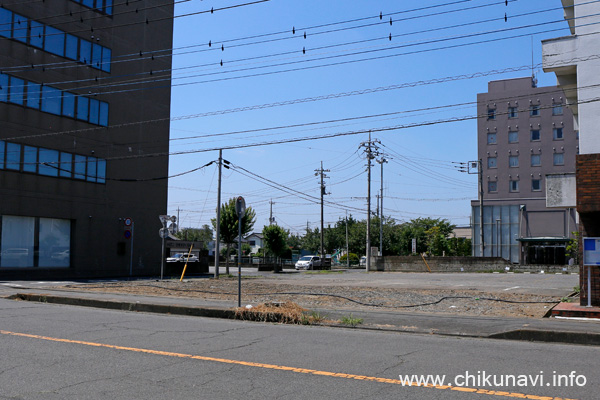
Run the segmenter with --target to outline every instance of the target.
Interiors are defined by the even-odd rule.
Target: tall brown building
[[[553,201],[548,199],[548,185],[575,173],[575,159],[578,152],[578,133],[574,131],[572,113],[566,105],[566,99],[562,90],[556,87],[537,87],[535,80],[527,77],[489,82],[488,92],[478,94],[478,157],[482,164],[483,198],[483,227],[484,257],[501,257],[514,263],[531,264],[564,264],[568,261],[565,257],[566,244],[577,230],[577,216],[574,208],[547,206]],[[478,201],[472,201],[473,217],[473,247],[475,256],[481,255],[480,215]]]
[[[150,180],[168,175],[171,61],[173,29],[173,2],[158,0],[115,2],[111,0],[55,0],[43,2],[16,0],[0,7],[0,279],[99,277],[157,274],[160,268],[161,252],[158,230],[161,226],[158,216],[165,213],[167,202],[167,180]]]

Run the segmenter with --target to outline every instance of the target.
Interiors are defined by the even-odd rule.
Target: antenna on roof
[[[537,86],[537,79],[535,75],[534,66],[534,57],[533,34],[531,37],[531,70],[532,74],[531,77],[532,81],[531,83],[533,88],[536,88]]]

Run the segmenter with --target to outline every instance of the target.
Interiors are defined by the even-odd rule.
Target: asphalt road
[[[469,399],[522,398],[526,395],[566,398],[595,399],[600,390],[598,361],[600,350],[594,347],[389,333],[359,330],[270,324],[101,310],[46,304],[29,303],[0,299],[0,399],[233,399]],[[399,375],[442,374],[454,386],[426,387],[404,387],[398,383]],[[527,386],[514,384],[493,386],[493,376],[498,382],[504,375],[529,376]],[[557,387],[552,377],[572,374],[577,378],[571,387],[568,377]],[[467,373],[474,378],[464,383]],[[456,384],[467,384],[456,391]],[[497,391],[508,392],[501,396]]]

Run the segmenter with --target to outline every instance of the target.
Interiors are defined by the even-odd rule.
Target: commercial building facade
[[[481,166],[483,193],[483,257],[501,257],[514,263],[529,264],[565,264],[565,245],[573,236],[572,232],[577,230],[577,218],[574,209],[547,207],[547,186],[550,180],[574,174],[578,143],[577,132],[573,130],[572,114],[566,106],[564,93],[557,87],[538,87],[532,77],[488,82],[488,92],[478,94],[478,156]],[[481,230],[479,200],[472,203],[473,239],[473,252],[476,257],[481,255]]]
[[[152,180],[168,176],[171,59],[173,30],[173,2],[146,1],[143,8],[138,4],[108,0],[58,0],[50,2],[15,1],[0,7],[0,279],[100,277],[155,274],[160,270],[161,254],[158,216],[165,213],[167,200],[167,180]]]
[[[571,32],[570,36],[542,41],[543,59],[543,67],[546,72],[554,72],[557,77],[558,85],[563,88],[567,96],[568,106],[574,113],[574,123],[580,133],[580,150],[576,160],[576,204],[580,219],[580,233],[582,237],[600,237],[600,138],[600,78],[598,72],[600,68],[600,42],[597,37],[600,32],[600,3],[581,0],[562,0],[565,18],[568,23]],[[580,273],[581,305],[587,305],[589,299],[592,305],[600,305],[600,266],[584,266],[582,257],[580,257]]]

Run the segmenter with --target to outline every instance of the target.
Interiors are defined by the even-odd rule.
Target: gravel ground
[[[307,309],[365,310],[386,310],[402,312],[421,312],[455,314],[474,316],[542,317],[561,299],[549,296],[509,293],[488,293],[476,290],[416,290],[364,287],[297,285],[282,284],[271,278],[247,278],[242,280],[242,303],[255,305],[271,302],[293,302]],[[208,300],[227,300],[233,302],[237,301],[237,278],[222,277],[218,279],[193,279],[180,282],[178,280],[114,282],[71,285],[61,289],[85,290],[109,293],[122,293],[149,296],[160,296],[194,298],[200,298]]]

